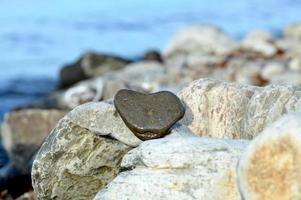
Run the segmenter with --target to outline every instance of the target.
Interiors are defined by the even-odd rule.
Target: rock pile
[[[152,50],[135,61],[114,56],[92,52],[85,53],[76,63],[64,67],[60,74],[60,88],[43,98],[7,114],[1,130],[2,140],[11,162],[2,169],[27,176],[31,171],[34,194],[28,193],[29,197],[41,200],[58,199],[93,199],[97,200],[130,199],[230,199],[300,199],[301,195],[298,181],[300,164],[298,160],[300,141],[299,134],[301,130],[299,126],[301,103],[301,39],[300,24],[293,24],[285,28],[283,36],[278,38],[266,31],[258,30],[248,34],[240,41],[236,41],[217,27],[210,25],[194,25],[181,30],[174,35],[161,54]],[[178,94],[186,110],[183,119],[170,127],[173,123],[168,125],[169,133],[162,138],[143,141],[134,135],[124,122],[111,100],[121,88],[146,93],[153,93],[165,90]],[[168,117],[174,111],[166,105],[162,110]],[[147,118],[142,125],[156,124]],[[0,172],[0,184],[4,180]],[[144,113],[152,115],[153,111]]]

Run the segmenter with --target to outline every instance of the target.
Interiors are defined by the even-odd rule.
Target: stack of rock
[[[298,161],[301,131],[300,121],[301,113],[285,114],[301,109],[301,87],[295,86],[273,86],[259,87],[206,79],[201,79],[192,83],[178,93],[186,108],[186,112],[182,120],[171,128],[170,134],[160,139],[141,141],[127,127],[110,101],[92,102],[77,107],[65,116],[47,138],[37,155],[32,168],[32,176],[34,189],[38,199],[92,199],[97,200],[150,199],[240,199],[241,195],[246,199],[292,199],[300,197],[298,178],[300,165]],[[240,166],[236,169],[238,162]]]
[[[241,195],[245,199],[300,199],[298,179],[299,128],[298,121],[301,116],[298,112],[281,117],[285,114],[299,110],[301,106],[301,33],[300,24],[293,24],[285,28],[283,36],[277,39],[269,32],[260,30],[250,33],[238,43],[220,29],[211,25],[196,25],[185,28],[174,35],[161,54],[154,51],[147,52],[141,59],[133,61],[115,56],[90,52],[85,54],[74,63],[66,66],[61,70],[59,88],[45,97],[7,114],[2,125],[1,138],[11,161],[5,166],[6,174],[0,174],[0,184],[7,185],[8,175],[14,177],[25,176],[28,181],[31,172],[36,199],[122,199],[241,199]],[[120,117],[111,100],[120,89],[129,89],[146,93],[150,93],[167,90],[178,94],[187,109],[183,119],[171,128],[170,134],[163,138],[143,142],[131,132]],[[30,190],[30,184],[26,181],[17,194]],[[33,193],[24,194],[33,198]],[[37,152],[44,140],[41,150]]]

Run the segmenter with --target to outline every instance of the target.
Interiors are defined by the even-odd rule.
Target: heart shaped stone
[[[181,101],[177,96],[172,93],[167,91],[163,91],[155,93],[149,94],[145,94],[130,90],[122,89],[115,95],[114,102],[116,109],[127,126],[139,139],[144,140],[152,139],[162,137],[168,134],[170,128],[173,125],[185,115],[185,109]]]

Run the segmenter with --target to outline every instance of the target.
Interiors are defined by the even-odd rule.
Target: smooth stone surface
[[[165,136],[168,132],[171,126],[181,119],[185,113],[185,110],[181,102],[176,95],[170,92],[166,91],[159,92],[151,94],[145,94],[130,90],[123,89],[118,92],[114,98],[114,102],[116,109],[125,123],[133,132],[139,139],[144,140],[157,138]]]
[[[239,200],[240,197],[236,182],[236,175],[235,171],[238,159],[249,142],[242,140],[236,140],[216,139],[203,137],[191,136],[188,130],[182,129],[181,136],[175,137],[168,137],[146,141],[134,149],[129,152],[123,157],[121,165],[124,170],[111,182],[97,194],[94,200],[156,200],[193,200],[197,199],[212,200]]]
[[[300,112],[287,114],[279,119],[268,127],[257,137],[251,141],[245,152],[240,159],[238,167],[238,182],[241,194],[244,200],[288,200],[301,199],[301,185],[300,183],[301,167],[301,114]]]

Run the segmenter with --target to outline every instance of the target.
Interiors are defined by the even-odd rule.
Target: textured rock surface
[[[12,162],[13,162],[16,167],[24,173],[30,173],[31,164],[32,158],[37,151],[41,145],[43,141],[54,127],[59,120],[65,115],[65,111],[51,110],[30,109],[28,110],[23,110],[11,112],[6,114],[2,127],[2,141],[5,149],[8,153]]]
[[[187,54],[193,52],[202,52],[210,54],[210,53],[217,54],[223,54],[227,53],[235,48],[236,44],[229,36],[220,29],[214,26],[210,25],[194,25],[187,27],[175,34],[170,41],[164,50],[163,55],[167,57],[178,54]]]
[[[111,101],[104,101],[102,102],[93,102],[87,103],[77,107],[68,114],[69,120],[78,125],[93,132],[98,135],[105,135],[116,139],[127,145],[132,146],[138,146],[141,142],[127,127],[124,123],[120,117]]]
[[[251,142],[246,151],[239,162],[238,172],[239,182],[239,187],[244,200],[284,200],[301,199],[301,186],[300,182],[301,166],[301,112],[287,115],[279,119],[267,128],[256,138]]]
[[[32,173],[32,178],[34,190],[37,195],[38,199],[48,199],[81,200],[92,199],[98,191],[114,178],[119,173],[119,164],[122,157],[130,148],[126,145],[116,140],[99,136],[93,132],[79,126],[71,121],[66,117],[60,121],[56,128],[54,129],[40,149],[33,164]]]
[[[182,123],[188,126],[195,134],[200,135],[227,138],[238,138],[251,139],[263,130],[269,124],[274,121],[287,112],[296,110],[301,107],[301,87],[299,86],[272,85],[264,87],[258,87],[208,79],[201,79],[191,83],[188,87],[184,88],[179,94],[179,96],[187,106],[185,115],[182,121]]]
[[[185,110],[182,103],[178,97],[172,93],[167,91],[163,91],[155,93],[149,94],[140,93],[132,90],[127,90],[123,89],[125,90],[121,90],[115,95],[114,102],[116,109],[125,123],[129,128],[139,139],[144,140],[159,138],[164,136],[168,134],[169,130],[177,121],[183,117]]]
[[[133,200],[174,199],[188,200],[197,199],[208,199],[213,200],[228,199],[235,200],[240,198],[236,184],[235,168],[239,157],[247,142],[240,140],[229,140],[202,138],[194,136],[179,136],[146,141],[137,148],[127,153],[122,160],[122,167],[126,170],[118,175],[111,183],[98,193],[94,200],[124,200],[129,199]]]

